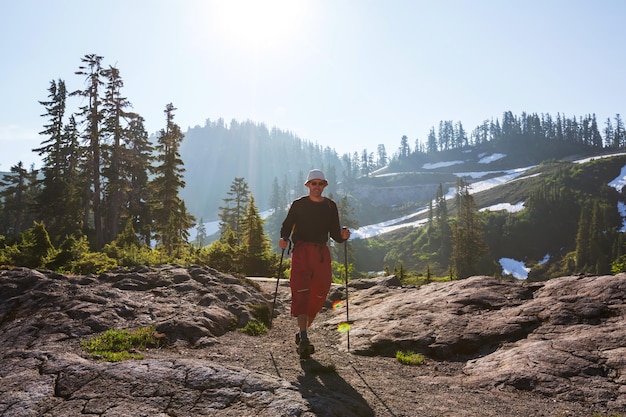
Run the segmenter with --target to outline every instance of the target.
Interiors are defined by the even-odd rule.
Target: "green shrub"
[[[31,228],[27,229],[21,234],[20,241],[17,245],[19,251],[14,254],[12,262],[14,265],[32,268],[40,268],[45,266],[55,255],[55,249],[50,240],[49,235],[43,223],[35,222]]]
[[[420,365],[424,363],[426,359],[422,354],[417,353],[409,351],[403,352],[405,351],[396,351],[396,358],[401,364],[408,365]]]
[[[138,349],[143,350],[152,347],[158,347],[162,345],[161,340],[157,338],[155,327],[144,327],[132,331],[124,329],[120,330],[109,329],[99,336],[95,336],[89,339],[81,341],[81,346],[93,356],[98,357],[105,361],[114,362],[130,359],[143,359],[143,355],[134,351]]]
[[[69,268],[70,272],[81,275],[92,274],[97,274],[116,268],[118,265],[116,260],[111,258],[104,253],[100,252],[90,252],[85,254],[79,259],[70,263]]]
[[[263,323],[255,319],[250,321],[242,328],[237,330],[241,332],[253,336],[259,336],[268,332],[268,327]]]
[[[64,240],[59,247],[59,249],[54,257],[46,266],[50,269],[60,271],[65,271],[71,263],[78,260],[89,252],[89,244],[87,236],[82,235],[77,237],[71,236]]]

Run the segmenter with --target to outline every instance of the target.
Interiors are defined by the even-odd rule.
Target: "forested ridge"
[[[422,139],[399,138],[399,147],[391,153],[380,144],[375,151],[364,149],[343,155],[281,129],[250,121],[210,120],[183,133],[175,121],[176,109],[172,103],[164,105],[163,129],[151,136],[145,131],[144,120],[123,93],[124,84],[119,68],[105,65],[101,55],[84,55],[74,75],[83,88],[69,91],[63,79],[52,80],[42,107],[42,143],[35,151],[42,159],[43,167],[26,169],[19,160],[0,180],[0,264],[92,270],[143,263],[153,264],[171,261],[210,263],[238,273],[273,274],[277,268],[277,255],[272,244],[290,201],[306,191],[302,185],[308,169],[323,168],[330,183],[325,193],[339,202],[343,225],[356,228],[366,222],[382,221],[420,204],[431,204],[427,227],[355,242],[350,247],[351,264],[360,272],[385,269],[419,277],[435,275],[461,278],[475,273],[498,274],[497,257],[514,256],[535,262],[549,254],[551,261],[537,266],[537,276],[579,272],[604,273],[621,268],[623,239],[616,207],[622,196],[605,184],[619,174],[620,161],[577,166],[558,161],[564,158],[619,151],[626,146],[626,131],[620,115],[598,122],[594,114],[575,116],[504,112],[501,119],[490,119],[468,132],[461,122],[442,121]],[[467,179],[454,180],[449,167],[423,174],[425,164],[459,158],[468,152],[501,152],[504,156],[489,168],[506,169],[541,163],[541,181],[529,181],[519,196],[527,208],[519,213],[477,212],[483,195],[473,195]],[[356,196],[364,186],[379,187],[378,173],[413,172],[415,176],[386,177],[383,188],[431,181],[433,193],[422,201],[405,201],[401,207],[390,207]],[[220,219],[219,236],[207,237],[203,221]],[[443,198],[447,186],[457,186],[454,203]],[[198,235],[190,243],[189,232],[195,225]],[[272,213],[265,221],[260,221],[260,210]],[[587,174],[596,180],[590,189],[581,189],[589,185]],[[540,244],[531,244],[539,236]]]

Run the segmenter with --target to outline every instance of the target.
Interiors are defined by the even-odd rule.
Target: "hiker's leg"
[[[297,316],[298,326],[300,331],[306,331],[308,328],[310,324],[309,317],[307,314],[300,314]]]
[[[291,316],[298,317],[301,315],[307,315],[309,310],[309,300],[311,280],[311,272],[308,266],[307,251],[307,246],[296,245],[292,255],[292,264],[290,276],[291,302]]]
[[[311,281],[310,292],[311,292],[308,305],[309,326],[323,307],[325,303],[331,286],[332,276],[332,270],[330,256],[330,252],[327,246],[321,247],[319,258],[314,264],[313,277]]]

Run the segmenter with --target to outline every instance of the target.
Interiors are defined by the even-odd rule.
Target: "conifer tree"
[[[75,119],[72,115],[68,124],[64,125],[64,116],[66,109],[66,100],[67,94],[64,81],[60,80],[58,82],[52,81],[49,90],[49,101],[39,101],[46,109],[46,113],[41,116],[48,117],[48,124],[44,125],[44,129],[40,134],[48,137],[42,141],[40,148],[32,149],[42,157],[43,165],[41,169],[43,176],[40,183],[40,191],[36,197],[36,217],[45,224],[51,239],[57,245],[68,236],[80,233],[82,227],[81,216],[81,210],[82,204],[79,192],[79,177],[77,169],[81,151],[78,141],[78,131]]]
[[[152,198],[152,188],[149,179],[149,175],[152,171],[153,153],[154,149],[144,126],[144,118],[138,115],[133,115],[129,122],[128,133],[124,164],[124,170],[128,184],[127,203],[128,217],[132,220],[134,229],[139,235],[144,244],[150,245],[152,217],[149,202]]]
[[[105,227],[104,232],[104,242],[108,243],[115,239],[128,218],[127,204],[129,189],[128,175],[125,168],[130,166],[128,160],[129,155],[125,146],[129,139],[128,125],[126,121],[137,116],[127,111],[131,105],[127,98],[122,96],[121,91],[124,84],[118,69],[113,66],[101,71],[106,80],[106,85],[103,102],[103,118],[102,135],[104,139],[102,146],[103,165],[102,174],[106,181],[104,192],[104,201],[103,214]]]
[[[260,216],[253,196],[250,196],[246,214],[242,223],[242,260],[244,273],[249,276],[253,275],[260,276],[268,275],[270,271],[271,262],[271,246],[263,228],[263,221]]]
[[[201,248],[205,246],[205,243],[207,239],[207,233],[203,218],[201,217],[198,222],[196,226],[196,234],[195,243],[198,248]]]
[[[170,102],[164,110],[166,117],[166,127],[159,132],[157,136],[156,157],[157,165],[154,170],[155,174],[152,184],[153,194],[151,204],[152,208],[154,237],[168,255],[172,255],[176,250],[177,254],[190,236],[188,231],[193,225],[194,219],[186,210],[185,203],[179,197],[179,190],[185,186],[182,176],[184,171],[183,162],[180,158],[179,150],[180,144],[184,137],[178,125],[174,123],[174,107]]]
[[[49,136],[42,143],[40,148],[33,149],[39,156],[43,156],[43,160],[47,168],[42,169],[43,173],[51,176],[57,178],[62,176],[63,158],[62,150],[64,145],[63,137],[64,117],[66,110],[66,104],[67,94],[65,82],[59,78],[58,82],[52,80],[50,83],[48,101],[39,101],[39,103],[45,107],[46,113],[41,117],[48,117],[48,124],[44,125],[44,130],[39,134]]]
[[[466,278],[476,273],[476,267],[479,260],[487,252],[487,247],[483,239],[483,234],[475,203],[473,198],[470,194],[467,187],[460,188],[460,208],[456,220],[453,224],[452,231],[452,263],[459,279]]]
[[[614,120],[615,118],[614,143],[616,148],[618,148],[626,146],[626,130],[622,119],[620,114],[616,114]]]
[[[86,158],[85,173],[89,181],[86,185],[85,193],[87,202],[91,202],[91,210],[93,214],[94,231],[95,235],[93,244],[96,250],[102,249],[104,242],[104,237],[102,223],[103,215],[101,202],[102,196],[101,173],[101,135],[100,131],[103,115],[101,104],[100,90],[103,86],[101,61],[104,57],[94,54],[87,54],[81,60],[82,64],[75,74],[86,76],[86,89],[74,91],[71,95],[78,95],[86,99],[87,103],[80,108],[79,117],[81,115],[86,126],[84,133],[84,137],[88,144]],[[89,207],[85,205],[85,225],[89,217]]]
[[[228,197],[223,198],[225,205],[219,208],[220,226],[220,231],[222,235],[226,232],[226,226],[234,232],[237,240],[237,246],[241,245],[242,226],[243,220],[248,208],[250,193],[248,185],[243,177],[236,177],[230,187],[230,189],[227,193]]]
[[[602,148],[602,137],[599,131],[596,119],[596,115],[594,113],[592,116],[590,130],[591,128],[591,145],[598,148]]]
[[[399,155],[401,159],[406,158],[409,156],[410,152],[410,147],[409,143],[408,138],[406,135],[402,135],[399,151]]]
[[[25,169],[21,161],[16,165],[12,166],[9,174],[4,174],[0,180],[0,197],[3,201],[3,213],[7,227],[3,234],[18,239],[22,233],[33,221],[32,211],[34,204],[34,198],[36,194],[36,181],[37,171],[32,168],[30,172]]]
[[[377,148],[377,167],[379,168],[387,166],[388,162],[388,158],[385,146],[384,144],[379,144]]]

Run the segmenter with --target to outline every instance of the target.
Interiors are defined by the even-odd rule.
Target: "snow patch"
[[[619,175],[619,176],[614,179],[610,182],[609,181],[608,185],[614,188],[619,192],[622,192],[623,187],[626,185],[626,166],[623,166]]]
[[[357,229],[351,231],[351,238],[360,239],[365,239],[373,237],[405,227],[420,227],[427,223],[428,219],[422,219],[407,223],[403,222],[417,216],[428,213],[428,209],[423,209],[416,212],[399,218],[390,220],[375,224],[360,227]]]
[[[456,160],[458,161],[452,161],[433,163],[427,163],[422,166],[423,169],[434,169],[451,166],[464,163],[464,161],[460,161]]]
[[[494,205],[479,209],[481,210],[479,211],[500,211],[504,210],[513,213],[518,212],[524,209],[524,201],[521,201],[513,205],[513,204],[508,203],[504,203],[494,204]]]
[[[626,153],[622,152],[620,153],[619,153],[590,157],[574,161],[574,163],[581,164],[587,163],[594,160],[598,159],[602,159],[617,156],[626,155]]]
[[[507,275],[511,275],[515,278],[520,279],[526,279],[531,269],[525,266],[524,262],[515,260],[510,258],[500,258],[499,262],[502,267],[502,272]]]
[[[534,167],[535,166],[529,166],[531,167],[520,168],[504,171],[506,173],[504,175],[481,181],[476,182],[470,185],[470,189],[472,193],[475,193],[488,190],[497,186],[502,185],[511,181],[522,175],[526,171]]]
[[[487,164],[503,158],[507,156],[505,154],[497,153],[496,153],[491,155],[482,157],[481,158],[478,162],[479,163],[483,164]]]
[[[619,176],[614,179],[608,183],[609,186],[614,188],[621,193],[623,189],[626,184],[626,166],[623,166],[619,175]],[[619,232],[626,232],[626,204],[620,201],[617,204],[618,211],[622,218],[622,226]]]

